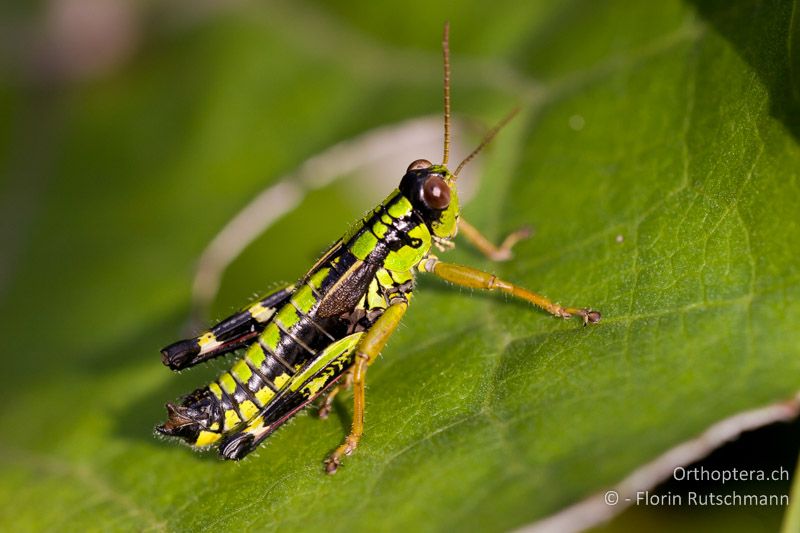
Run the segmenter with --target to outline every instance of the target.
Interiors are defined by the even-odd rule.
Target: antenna
[[[450,142],[450,63],[449,40],[449,20],[444,25],[442,45],[444,65],[444,149],[442,166],[446,166],[449,158]]]
[[[487,133],[481,142],[458,166],[453,174],[453,179],[455,179],[463,168],[468,163],[484,148],[491,142],[494,138],[517,114],[520,110],[520,107],[516,107],[508,114]]]

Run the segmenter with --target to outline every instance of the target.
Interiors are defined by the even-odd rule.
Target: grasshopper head
[[[459,213],[459,202],[454,177],[444,165],[434,165],[429,161],[422,159],[411,162],[398,189],[411,203],[416,213],[420,215],[434,236],[443,239],[450,239],[454,237],[457,231],[457,224]]]

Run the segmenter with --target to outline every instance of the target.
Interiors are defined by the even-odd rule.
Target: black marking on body
[[[233,410],[238,416],[240,420],[243,420],[243,417],[239,407],[239,403],[232,394],[230,394],[222,387],[221,383],[217,382],[222,395],[222,398],[220,402],[222,410],[219,414],[224,420],[224,411]]]
[[[418,249],[422,244],[421,239],[408,237],[408,233],[417,226],[425,224],[423,218],[413,210],[407,215],[398,218],[389,213],[389,207],[401,199],[402,195],[395,198],[389,205],[382,205],[369,217],[364,221],[365,227],[359,234],[367,230],[374,234],[372,227],[379,221],[388,227],[383,237],[377,237],[377,243],[374,250],[369,254],[367,261],[373,263],[382,263],[390,252],[396,252],[405,246],[410,246]]]
[[[278,322],[276,324],[280,331],[294,343],[302,348],[309,354],[313,356],[317,353],[305,342],[299,336],[292,333]]]
[[[290,302],[294,307],[301,319],[301,323],[307,322],[311,324],[317,333],[314,337],[318,338],[322,336],[326,338],[321,340],[323,340],[323,345],[319,348],[324,348],[330,343],[335,342],[338,338],[329,332],[319,321],[314,318],[315,310],[307,314],[300,309],[294,302]],[[315,309],[321,300],[320,296],[315,305]]]
[[[248,381],[248,387],[255,392],[259,391],[261,388],[266,387],[276,393],[277,388],[273,382],[262,372],[261,367],[253,364],[252,363],[249,358],[246,358],[247,365],[252,372],[252,376]]]
[[[259,338],[258,342],[265,355],[265,363],[270,361],[274,361],[281,365],[289,375],[294,375],[295,371],[289,362],[284,359],[284,358],[273,351],[270,348],[263,340]]]
[[[240,382],[237,376],[231,371],[231,375],[237,385],[237,387],[234,393],[234,399],[240,403],[246,400],[252,401],[251,402],[258,407],[259,403],[255,395],[255,390],[251,389],[249,385],[249,381],[244,383]],[[241,394],[238,394],[239,390],[241,390]]]
[[[323,297],[336,282],[340,277],[344,276],[347,272],[358,260],[350,251],[349,248],[343,247],[337,256],[332,258],[324,267],[330,268],[331,271],[322,283],[319,289]],[[309,277],[315,272],[309,273]]]
[[[306,281],[310,275],[317,271],[321,267],[322,267],[331,262],[331,259],[337,255],[342,248],[342,240],[340,239],[335,242],[309,270],[309,271],[304,279]]]

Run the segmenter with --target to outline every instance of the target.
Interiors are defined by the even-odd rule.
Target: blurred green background
[[[0,312],[4,377],[0,423],[0,522],[8,530],[509,530],[539,521],[618,482],[637,468],[728,416],[794,397],[800,365],[800,177],[800,18],[796,1],[664,1],[408,2],[391,7],[375,2],[158,2],[54,0],[0,6]],[[151,436],[165,404],[209,380],[228,360],[173,376],[160,362],[159,348],[198,329],[191,319],[191,285],[201,253],[217,232],[260,192],[281,181],[298,187],[284,213],[233,262],[202,321],[218,320],[277,283],[297,279],[327,245],[395,186],[410,160],[440,158],[441,32],[445,20],[451,23],[454,110],[462,152],[516,104],[523,113],[463,175],[472,192],[463,213],[495,240],[526,223],[537,229],[509,264],[491,265],[465,244],[447,259],[487,268],[566,303],[601,308],[606,320],[594,329],[557,321],[517,303],[459,290],[424,278],[405,324],[370,371],[366,436],[359,451],[334,478],[322,476],[321,461],[341,439],[350,423],[348,396],[328,421],[303,413],[245,461],[234,465]],[[634,508],[602,527],[604,531],[776,530],[784,519],[784,507]],[[781,467],[794,471],[800,434],[796,423],[755,432],[706,459],[709,468]],[[719,487],[712,483],[698,490],[788,494],[789,481]],[[409,150],[409,119],[430,118],[419,137],[434,139],[423,152]],[[323,185],[296,173],[310,158],[357,163],[317,169]],[[691,488],[673,482],[658,490],[677,493]]]

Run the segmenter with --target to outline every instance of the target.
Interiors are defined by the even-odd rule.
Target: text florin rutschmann
[[[735,491],[729,494],[699,493],[691,491],[686,494],[674,494],[670,492],[663,494],[652,494],[648,491],[638,491],[634,503],[639,506],[681,506],[685,505],[692,506],[789,506],[789,496],[785,494],[740,494]]]

